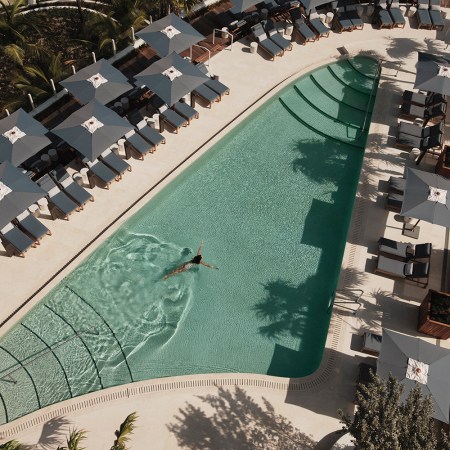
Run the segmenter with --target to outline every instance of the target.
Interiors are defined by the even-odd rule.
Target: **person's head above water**
[[[192,262],[196,264],[200,264],[200,263],[202,259],[202,255],[196,255],[192,260]]]

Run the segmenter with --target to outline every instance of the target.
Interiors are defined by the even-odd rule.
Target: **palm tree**
[[[22,448],[21,444],[17,441],[16,440],[12,440],[0,445],[0,449],[3,450],[21,450]]]
[[[69,437],[67,439],[67,447],[59,447],[55,450],[86,450],[84,449],[86,448],[80,447],[80,443],[84,440],[86,439],[86,431],[84,430],[79,430],[73,429],[70,433]]]
[[[135,426],[135,422],[138,416],[136,412],[132,412],[134,413],[129,414],[125,420],[120,426],[119,430],[115,431],[116,440],[110,450],[127,450],[126,444],[130,438],[128,437],[133,433]]]

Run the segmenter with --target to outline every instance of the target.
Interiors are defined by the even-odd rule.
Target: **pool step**
[[[366,133],[362,133],[360,128],[344,124],[341,122],[332,119],[324,115],[304,99],[299,96],[296,99],[291,92],[288,94],[281,95],[279,99],[282,105],[286,108],[288,112],[304,125],[329,138],[337,140],[344,143],[363,148],[365,147]]]
[[[349,71],[348,67],[350,67],[347,63],[345,64],[347,67],[343,66],[342,61],[341,61],[327,67],[327,69],[336,79],[339,82],[353,90],[361,93],[367,95],[369,98],[374,84],[374,80],[366,78],[354,70]]]
[[[345,61],[352,66],[354,70],[358,71],[361,74],[366,77],[377,81],[379,77],[379,70],[377,61],[371,58],[367,57],[360,56],[356,56]]]
[[[357,127],[363,127],[366,112],[359,109],[354,108],[327,95],[320,89],[311,77],[306,77],[294,85],[295,90],[309,102],[325,114],[343,123],[353,125]],[[368,119],[370,121],[370,113]]]
[[[349,106],[365,112],[367,110],[368,104],[369,96],[353,89],[339,81],[325,68],[323,68],[314,72],[310,77],[319,88],[327,95],[332,98],[334,98],[338,101],[344,103]]]

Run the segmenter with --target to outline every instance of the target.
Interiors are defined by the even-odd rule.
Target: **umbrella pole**
[[[419,219],[414,225],[411,230],[414,231],[414,230],[419,223],[421,219]]]

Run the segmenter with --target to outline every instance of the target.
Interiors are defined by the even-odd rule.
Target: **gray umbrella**
[[[128,82],[126,77],[117,69],[104,59],[102,59],[82,69],[78,72],[59,83],[68,90],[81,104],[85,104],[94,98],[103,104],[107,104],[121,95],[133,89],[133,86]]]
[[[173,52],[180,53],[195,44],[204,39],[204,36],[197,31],[188,23],[183,20],[173,13],[154,22],[136,34],[142,39],[162,57],[166,56]]]
[[[104,151],[133,128],[129,122],[96,100],[92,100],[91,102],[73,113],[64,121],[51,131],[85,156],[92,162]]]
[[[418,89],[442,94],[443,95],[450,95],[450,60],[443,57],[421,52],[418,52],[418,60],[416,78],[414,87]]]
[[[330,3],[325,0],[301,0],[301,4],[302,4],[306,11],[310,12],[312,9],[325,4],[328,3]]]
[[[192,64],[175,53],[173,53],[155,62],[146,69],[135,76],[137,85],[145,85],[166,103],[171,106],[187,94],[208,80],[208,77]]]
[[[243,12],[260,2],[262,0],[232,0],[232,3],[234,6],[232,11]]]
[[[433,417],[448,424],[449,422],[450,396],[450,351],[416,338],[400,334],[383,328],[381,351],[377,363],[377,374],[385,379],[390,373],[401,381],[405,388],[402,397],[402,401],[406,398],[410,390],[418,384],[425,396],[431,396],[434,409]]]
[[[447,227],[450,227],[450,190],[450,180],[439,175],[414,169],[408,168],[406,178],[406,183],[404,193],[404,197],[400,214],[406,216],[414,218]]]
[[[46,136],[47,130],[43,125],[22,109],[20,109],[0,121],[0,162],[8,161],[17,166],[38,152],[45,147],[52,143]]]
[[[0,164],[0,230],[18,215],[31,205],[46,195],[46,192],[10,163],[6,161]]]

